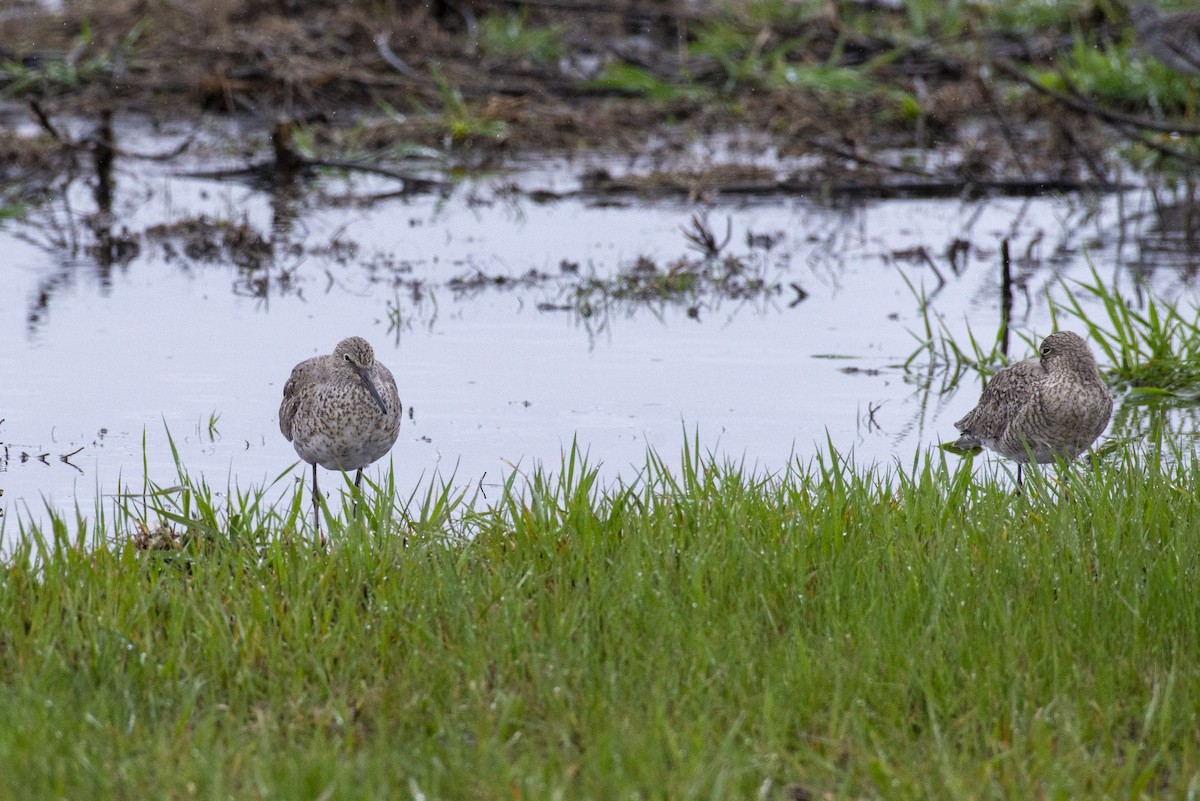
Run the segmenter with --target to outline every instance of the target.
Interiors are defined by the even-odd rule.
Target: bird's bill
[[[384,416],[388,413],[387,407],[375,386],[370,376],[366,370],[361,368],[357,371],[367,390],[376,402]]]

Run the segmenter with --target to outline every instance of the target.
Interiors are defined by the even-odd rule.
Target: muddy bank
[[[1165,90],[1155,95],[1156,120],[1144,97],[1089,91],[1081,52],[1137,61],[1119,8],[1106,14],[1089,6],[1037,14],[1015,2],[998,13],[965,10],[923,23],[885,2],[732,3],[584,0],[297,3],[286,0],[201,0],[195,3],[79,0],[51,14],[32,2],[12,7],[0,20],[0,83],[10,135],[0,146],[0,173],[29,199],[58,175],[86,167],[79,156],[105,146],[103,114],[150,124],[236,118],[237,130],[222,143],[181,142],[179,155],[194,165],[233,154],[271,181],[329,161],[400,170],[414,154],[436,153],[446,171],[492,169],[529,153],[575,153],[597,149],[670,163],[702,136],[751,136],[757,150],[736,149],[725,156],[741,173],[688,164],[672,169],[643,168],[628,175],[591,176],[580,188],[600,196],[667,194],[700,200],[725,194],[791,194],[809,196],[952,196],[963,193],[1015,194],[1111,188],[1125,180],[1114,145],[1132,141],[1148,159],[1181,149],[1157,135],[1189,126],[1161,119],[1174,100]],[[776,170],[752,163],[765,153],[779,162]]]

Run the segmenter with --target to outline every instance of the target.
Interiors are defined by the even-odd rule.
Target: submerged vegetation
[[[929,455],[908,467],[862,468],[833,453],[767,477],[704,457],[692,442],[674,470],[652,453],[637,481],[607,487],[574,450],[556,473],[510,474],[500,493],[466,493],[436,483],[407,500],[384,481],[352,517],[348,497],[335,513],[331,548],[320,553],[308,537],[303,489],[216,492],[181,472],[175,487],[148,487],[90,529],[69,520],[21,533],[0,574],[0,796],[354,799],[408,794],[420,798],[880,798],[1183,797],[1200,774],[1200,609],[1193,600],[1200,562],[1200,463],[1166,441],[1148,441],[1089,467],[1039,472],[1016,497],[1008,483],[973,475],[969,463]]]
[[[1200,307],[1186,308],[1186,298],[1172,303],[1140,287],[1138,301],[1126,296],[1119,287],[1104,282],[1093,268],[1090,281],[1061,286],[1063,300],[1049,299],[1053,330],[1072,328],[1085,337],[1096,351],[1101,368],[1112,388],[1126,399],[1137,402],[1164,400],[1187,404],[1200,400]],[[1033,338],[1006,353],[1006,331],[1002,328],[991,342],[978,338],[968,325],[965,336],[956,336],[944,318],[931,312],[922,292],[908,283],[917,295],[923,309],[922,330],[913,334],[919,344],[906,360],[905,369],[914,370],[923,365],[936,368],[946,375],[945,389],[952,388],[967,371],[991,372],[1011,358],[1023,358],[1037,349]]]

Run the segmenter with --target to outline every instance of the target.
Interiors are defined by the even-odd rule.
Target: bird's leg
[[[318,490],[317,467],[317,463],[313,463],[313,492],[314,524],[322,547],[326,546],[326,540],[321,531],[320,522],[319,494]]]
[[[1022,463],[1018,462],[1017,467],[1017,481],[1018,493],[1019,495],[1023,487],[1023,467]]]
[[[360,489],[360,485],[362,474],[362,468],[358,468],[354,484],[355,490],[355,499],[352,514],[357,517],[357,509],[359,497],[361,493]]]

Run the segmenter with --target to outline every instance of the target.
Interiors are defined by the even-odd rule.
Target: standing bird
[[[313,503],[316,528],[320,534],[317,476],[317,466],[342,471],[356,469],[355,488],[359,488],[363,468],[385,455],[397,440],[402,408],[394,379],[389,369],[375,360],[373,350],[367,341],[357,336],[339,341],[332,354],[307,359],[294,367],[284,387],[279,419],[281,432],[294,446],[301,459],[313,465]]]
[[[1072,331],[1059,331],[1048,336],[1041,345],[1040,356],[1011,364],[997,372],[985,385],[978,405],[954,425],[963,434],[953,445],[963,449],[987,448],[1017,462],[1017,484],[1022,487],[1022,465],[1028,462],[1051,463],[1059,459],[1070,460],[1091,446],[1104,430],[1111,416],[1113,400],[1100,375],[1096,362],[1084,340]]]

